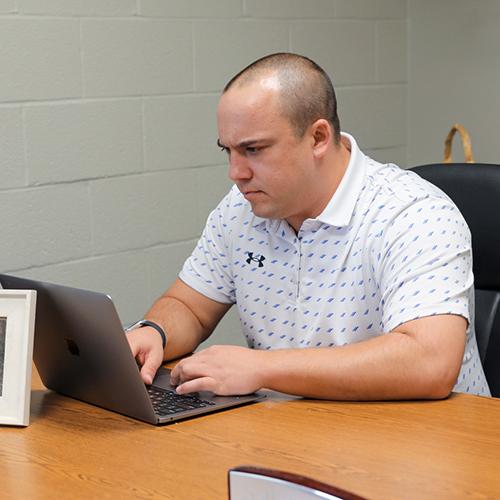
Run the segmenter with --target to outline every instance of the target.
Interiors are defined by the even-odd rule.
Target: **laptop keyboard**
[[[171,390],[164,390],[151,386],[147,389],[150,396],[155,412],[160,416],[176,414],[177,413],[215,405],[215,402],[200,399],[195,393],[184,395],[180,395]]]

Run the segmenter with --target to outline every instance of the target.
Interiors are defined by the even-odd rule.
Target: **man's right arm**
[[[158,368],[164,360],[174,359],[194,351],[201,342],[208,338],[222,317],[230,308],[232,304],[224,304],[208,298],[187,285],[178,278],[173,284],[153,305],[145,315],[145,319],[155,322],[163,328],[167,336],[167,344],[163,352],[161,337],[155,329],[146,326],[131,331],[126,335],[133,354],[141,366],[141,376],[146,384],[150,384]]]

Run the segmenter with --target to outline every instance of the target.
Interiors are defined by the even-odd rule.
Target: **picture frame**
[[[0,289],[0,425],[29,426],[30,409],[31,379],[35,317],[36,305],[36,290],[8,290]]]

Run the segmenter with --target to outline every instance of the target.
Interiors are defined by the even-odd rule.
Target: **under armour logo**
[[[246,252],[248,256],[248,257],[246,260],[247,264],[249,264],[253,261],[258,263],[258,267],[263,267],[263,262],[265,259],[266,258],[262,255],[256,255],[254,256],[253,252]]]

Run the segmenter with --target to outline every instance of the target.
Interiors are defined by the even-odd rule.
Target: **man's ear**
[[[327,120],[323,119],[317,119],[311,126],[311,134],[313,141],[313,155],[319,159],[320,158],[325,155],[333,139],[332,128],[330,124]]]

